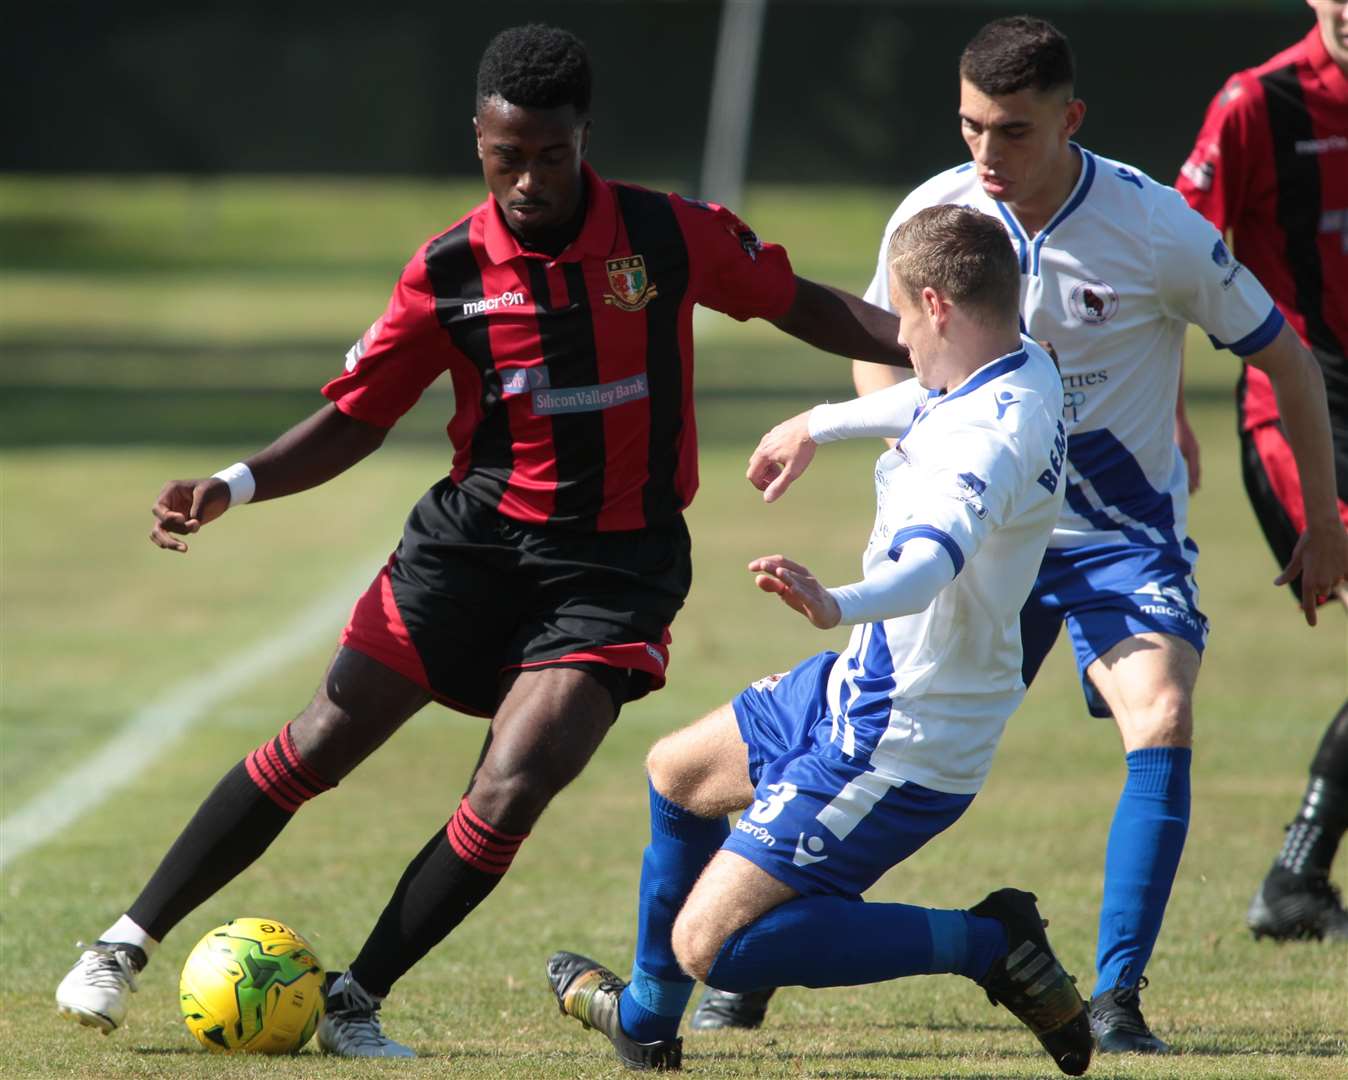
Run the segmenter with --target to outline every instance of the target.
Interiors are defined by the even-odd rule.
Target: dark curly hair
[[[477,103],[495,95],[516,106],[547,109],[573,105],[579,115],[587,114],[590,108],[592,75],[587,50],[579,38],[565,30],[536,23],[503,30],[492,38],[482,55],[477,74]]]
[[[959,64],[960,76],[988,96],[1008,95],[1029,88],[1041,91],[1075,84],[1075,65],[1071,48],[1065,36],[1046,20],[1026,15],[1018,15],[995,20],[982,27],[964,49]]]

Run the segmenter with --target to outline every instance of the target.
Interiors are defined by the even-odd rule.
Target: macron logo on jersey
[[[502,309],[525,304],[528,300],[522,291],[507,291],[497,296],[486,298],[479,301],[470,301],[463,303],[462,314],[468,316],[490,313]]]

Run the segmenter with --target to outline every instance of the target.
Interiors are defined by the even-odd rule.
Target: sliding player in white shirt
[[[1189,322],[1272,378],[1302,480],[1308,527],[1278,583],[1301,577],[1305,618],[1315,624],[1315,596],[1330,593],[1348,571],[1348,542],[1338,518],[1325,392],[1318,368],[1253,275],[1234,260],[1218,233],[1175,192],[1130,167],[1094,154],[1070,141],[1084,119],[1085,104],[1073,96],[1074,64],[1067,40],[1044,20],[1019,15],[987,24],[961,55],[960,123],[973,160],[924,182],[895,211],[885,237],[925,206],[968,205],[1001,219],[1017,250],[1022,278],[1022,328],[1035,339],[1051,342],[1061,363],[1068,442],[1065,507],[1022,619],[1027,685],[1066,622],[1091,714],[1115,717],[1126,754],[1127,776],[1107,845],[1091,1020],[1101,1052],[1164,1052],[1170,1048],[1151,1033],[1141,1013],[1138,995],[1179,863],[1189,819],[1192,697],[1207,629],[1192,574],[1198,548],[1187,535],[1186,471],[1174,439],[1181,347]],[[761,1020],[766,1000],[709,993],[692,1026],[748,1026]],[[862,392],[894,381],[864,363],[855,374]],[[866,298],[884,307],[887,288],[882,265]]]
[[[656,744],[649,757],[652,834],[643,862],[636,957],[630,986],[591,959],[563,951],[550,958],[547,974],[563,1012],[605,1032],[626,1065],[673,1069],[681,1064],[680,1020],[695,978],[734,992],[786,984],[834,987],[944,971],[966,975],[1028,1025],[1065,1073],[1084,1073],[1093,1049],[1084,1002],[1051,951],[1032,893],[1001,888],[967,911],[860,902],[860,896],[884,873],[959,818],[981,786],[1007,719],[1024,696],[1017,615],[1029,591],[1062,503],[1065,432],[1060,418],[1061,380],[1050,356],[1018,332],[1019,265],[998,221],[970,209],[939,206],[913,217],[891,239],[892,294],[917,378],[890,393],[804,413],[770,431],[751,460],[749,477],[769,501],[786,489],[818,441],[860,434],[903,436],[876,464],[877,513],[858,584],[826,590],[804,567],[778,554],[753,560],[757,583],[821,628],[855,626],[844,653],[824,652],[744,690],[735,701]],[[751,806],[731,833],[724,815]],[[794,464],[787,475],[775,463],[786,455]]]

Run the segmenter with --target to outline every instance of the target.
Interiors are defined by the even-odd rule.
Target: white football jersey
[[[867,758],[880,776],[908,780],[947,793],[973,793],[981,786],[1007,719],[1023,697],[1019,612],[1029,593],[1063,502],[1066,435],[1060,419],[1062,384],[1052,359],[1033,342],[1022,338],[1022,349],[985,365],[949,393],[926,392],[914,379],[895,428],[903,432],[897,446],[881,455],[875,469],[877,514],[862,564],[866,571],[900,556],[908,538],[934,539],[949,554],[956,575],[924,611],[854,627],[849,644],[829,670],[827,697],[833,721],[832,738],[848,756]]]
[[[1260,283],[1233,258],[1217,231],[1174,190],[1127,166],[1074,146],[1082,161],[1081,175],[1069,198],[1041,232],[1030,238],[1009,207],[984,193],[972,162],[939,174],[915,189],[896,210],[885,230],[876,272],[865,299],[890,311],[885,254],[893,230],[923,207],[945,204],[967,205],[1002,220],[1018,253],[1022,272],[1022,331],[1055,347],[1064,377],[1062,414],[1069,436],[1066,501],[1051,547],[1128,542],[1186,546],[1187,478],[1184,463],[1174,441],[1174,418],[1186,324],[1197,323],[1218,345],[1245,357],[1271,343],[1284,321]]]

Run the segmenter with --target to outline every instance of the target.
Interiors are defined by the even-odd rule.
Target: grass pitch
[[[6,819],[98,749],[151,700],[180,697],[224,658],[274,633],[318,595],[353,591],[396,543],[406,508],[447,468],[447,392],[433,389],[377,455],[322,490],[227,515],[177,558],[148,544],[149,506],[165,478],[209,472],[251,451],[321,403],[315,391],[382,306],[398,267],[419,242],[479,198],[477,186],[261,181],[129,183],[7,180],[0,184],[0,529],[0,797]],[[703,488],[692,509],[696,586],[676,625],[669,688],[628,709],[586,773],[554,803],[495,895],[399,985],[386,1010],[389,1031],[425,1055],[411,1064],[344,1063],[307,1052],[294,1059],[221,1058],[199,1051],[177,1017],[176,972],[200,934],[233,916],[266,914],[296,925],[334,968],[349,962],[405,864],[457,802],[481,740],[481,722],[430,708],[344,784],[302,813],[261,862],[177,928],[145,975],[126,1027],[107,1040],[58,1018],[50,996],[75,951],[120,913],[219,774],[296,712],[312,692],[339,626],[315,639],[302,660],[240,686],[131,784],[4,870],[0,928],[0,1028],[6,1076],[620,1076],[605,1040],[558,1016],[541,971],[551,950],[571,947],[626,971],[634,936],[633,898],[646,825],[642,755],[653,739],[729,697],[751,679],[846,638],[819,634],[752,586],[743,564],[754,555],[783,549],[834,581],[852,577],[872,518],[871,446],[830,446],[785,502],[766,508],[742,480],[744,462],[764,425],[848,388],[846,363],[808,353],[765,325],[736,326],[713,316],[701,329],[698,376]],[[1253,942],[1243,930],[1244,907],[1278,846],[1318,737],[1345,695],[1345,618],[1329,609],[1319,630],[1307,630],[1289,598],[1268,584],[1276,572],[1239,486],[1231,402],[1235,363],[1191,336],[1191,414],[1205,445],[1204,488],[1192,506],[1203,599],[1214,628],[1199,687],[1193,825],[1143,1003],[1154,1028],[1183,1053],[1167,1060],[1097,1059],[1091,1076],[1342,1078],[1348,1058],[1348,949]],[[963,821],[876,886],[872,898],[964,907],[1005,883],[1037,890],[1062,959],[1089,989],[1104,844],[1123,769],[1113,726],[1086,716],[1066,648],[1058,648],[1010,725],[989,783]],[[1033,1037],[965,980],[943,976],[832,991],[783,990],[760,1033],[688,1036],[685,1068],[705,1077],[1053,1076]],[[762,236],[787,242],[800,271],[860,290],[897,192],[754,191],[746,213]]]

